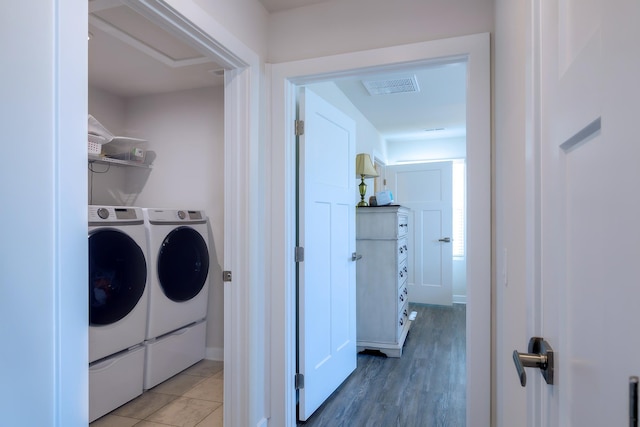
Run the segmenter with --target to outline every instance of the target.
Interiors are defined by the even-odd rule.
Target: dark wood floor
[[[362,426],[399,427],[464,427],[466,412],[466,375],[465,368],[466,358],[465,333],[466,305],[447,307],[412,304],[410,308],[418,313],[407,338],[401,358],[390,358],[377,354],[358,354],[357,369],[306,422],[298,425],[306,427],[358,427]]]

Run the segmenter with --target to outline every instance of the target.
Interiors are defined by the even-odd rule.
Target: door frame
[[[267,65],[267,72],[271,79],[271,101],[270,188],[278,189],[270,194],[270,234],[271,320],[270,382],[271,425],[295,426],[295,389],[294,385],[296,340],[295,335],[295,264],[293,255],[295,244],[295,204],[296,190],[294,125],[297,86],[351,76],[383,71],[397,71],[407,67],[440,62],[445,59],[467,60],[468,69],[467,124],[467,167],[468,185],[467,213],[472,212],[467,223],[468,243],[468,279],[467,336],[467,362],[467,425],[490,425],[490,394],[486,389],[491,386],[491,260],[492,246],[491,217],[490,38],[488,33],[479,34],[284,63]]]
[[[260,124],[258,111],[260,94],[260,57],[238,40],[204,10],[191,0],[121,0],[127,5],[158,25],[206,54],[225,69],[224,84],[224,221],[224,270],[233,272],[233,282],[224,282],[224,422],[226,426],[249,425],[259,418],[263,423],[266,418],[266,397],[257,385],[266,381],[260,372],[267,370],[266,362],[260,356],[266,343],[262,334],[250,334],[246,331],[256,331],[264,327],[266,316],[263,275],[256,272],[264,270],[264,248],[254,243],[252,237],[259,235],[264,219],[253,206],[263,204],[264,184],[256,166],[263,162],[260,146]],[[265,367],[261,371],[255,372],[260,363]],[[251,402],[247,411],[247,401]]]

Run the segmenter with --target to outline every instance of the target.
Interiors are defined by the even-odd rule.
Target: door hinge
[[[295,249],[295,262],[303,262],[304,260],[304,247],[297,246]]]
[[[304,375],[299,373],[296,373],[295,376],[295,389],[303,389],[304,387]]]
[[[232,272],[230,271],[223,271],[223,282],[231,282],[232,280]]]
[[[295,123],[295,135],[298,136],[304,135],[304,121],[302,120],[296,120]]]

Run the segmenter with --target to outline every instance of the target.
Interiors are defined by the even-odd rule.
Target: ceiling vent
[[[375,80],[363,80],[362,83],[370,95],[381,95],[399,93],[407,93],[418,92],[420,91],[417,80],[415,75],[411,76],[405,77],[399,77],[391,79]]]

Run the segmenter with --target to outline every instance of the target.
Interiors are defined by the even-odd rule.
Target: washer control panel
[[[88,207],[88,217],[89,223],[120,222],[142,221],[143,215],[140,208],[130,207],[104,206],[97,206],[93,205]]]

